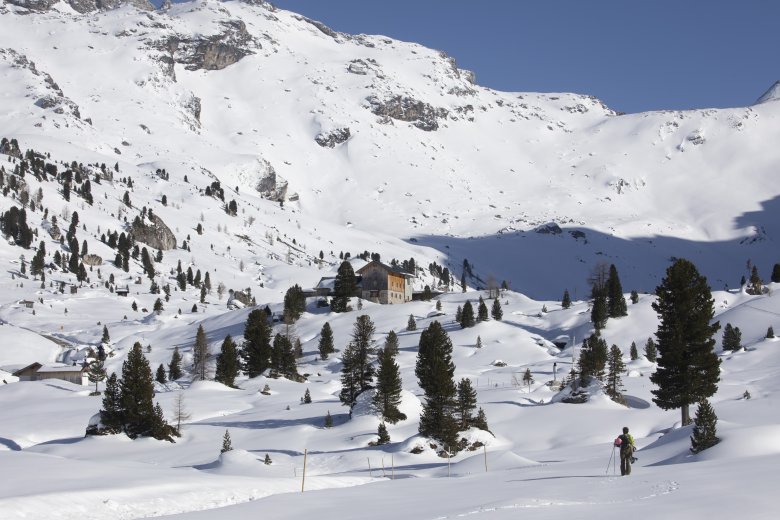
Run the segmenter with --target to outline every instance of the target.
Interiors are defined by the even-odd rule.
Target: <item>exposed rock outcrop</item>
[[[152,214],[148,220],[137,219],[133,224],[130,233],[135,241],[144,243],[155,249],[162,250],[169,250],[176,247],[176,237],[164,222],[156,214]]]
[[[156,7],[147,0],[66,0],[66,3],[78,13],[85,13],[115,9],[125,4],[133,5],[139,9],[151,11]],[[36,11],[47,11],[60,0],[6,0],[8,3]]]
[[[221,23],[225,29],[222,33],[206,37],[196,38],[189,38],[182,35],[172,37],[158,45],[168,52],[171,61],[182,64],[189,70],[220,70],[239,61],[243,58],[253,53],[253,49],[261,49],[261,44],[249,34],[244,23],[238,19]]]
[[[265,167],[265,173],[260,179],[255,189],[260,193],[262,197],[272,200],[279,201],[284,201],[287,196],[288,182],[284,179],[276,174],[275,169],[268,162],[263,160],[262,162]]]
[[[447,118],[448,112],[445,108],[435,108],[429,104],[409,97],[400,96],[396,96],[384,101],[380,100],[377,97],[373,96],[367,99],[372,113],[398,120],[412,123],[416,127],[426,131],[433,131],[439,128],[438,119]]]
[[[333,148],[337,145],[346,142],[351,136],[350,128],[338,128],[331,131],[318,134],[315,138],[315,140],[320,146],[324,147]]]
[[[558,235],[562,233],[560,226],[554,222],[550,222],[537,227],[533,231],[540,234],[549,234]]]
[[[82,257],[83,263],[88,266],[99,266],[103,264],[103,259],[101,256],[94,254],[87,254]]]

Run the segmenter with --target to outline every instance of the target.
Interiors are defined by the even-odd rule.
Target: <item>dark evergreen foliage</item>
[[[157,369],[156,374],[155,380],[159,383],[164,385],[167,381],[167,376],[165,368],[163,364],[160,364]]]
[[[303,397],[302,402],[305,404],[310,404],[312,401],[310,392],[308,388],[307,388]]]
[[[399,343],[398,338],[395,332],[392,329],[388,334],[386,338],[385,343],[383,348],[387,352],[392,356],[396,356],[399,352]]]
[[[493,319],[497,321],[501,321],[503,317],[503,311],[499,299],[495,298],[492,305],[491,311],[491,315]]]
[[[633,361],[638,359],[638,353],[637,346],[635,342],[632,342],[630,348],[630,359]]]
[[[268,315],[260,309],[254,309],[248,315],[244,333],[244,341],[240,350],[240,355],[244,371],[249,378],[253,378],[260,375],[269,368],[271,355],[271,328],[268,322]]]
[[[237,347],[231,336],[227,335],[223,341],[220,352],[217,356],[216,365],[215,381],[223,384],[229,387],[235,388],[235,378],[239,375],[240,364],[237,351]]]
[[[333,420],[329,410],[328,410],[324,420],[324,426],[325,428],[329,428],[333,427]]]
[[[727,323],[724,328],[722,340],[722,347],[724,351],[734,351],[742,349],[741,339],[742,335],[739,327],[732,327],[730,323]]]
[[[334,284],[334,296],[331,300],[331,308],[333,312],[347,312],[349,300],[356,294],[356,278],[351,263],[345,260],[338,269]]]
[[[181,364],[181,356],[179,352],[178,347],[175,347],[172,355],[171,360],[168,366],[168,376],[170,381],[175,381],[182,377]]]
[[[301,379],[297,371],[297,367],[294,349],[292,343],[288,337],[278,333],[274,338],[271,355],[271,367],[274,375],[281,376],[291,380],[296,381]]]
[[[565,289],[562,299],[561,305],[563,309],[567,309],[571,307],[572,302],[569,294],[568,289]]]
[[[479,300],[477,316],[477,321],[479,322],[488,321],[488,310],[486,305],[482,297],[480,295]]]
[[[651,336],[649,337],[645,345],[644,354],[647,360],[654,363],[657,361],[657,348],[655,343]]]
[[[378,437],[375,445],[384,445],[390,443],[391,439],[387,429],[383,422],[379,424],[377,433]]]
[[[771,281],[775,283],[780,283],[780,263],[775,263],[773,267],[771,277]]]
[[[460,324],[462,328],[466,328],[473,327],[476,323],[473,307],[470,301],[467,301],[464,305],[462,310]]]
[[[591,321],[593,324],[596,331],[603,329],[606,325],[609,316],[609,312],[607,298],[603,293],[598,293],[593,301],[593,305],[591,311]]]
[[[630,299],[632,303],[633,304],[637,304],[639,300],[639,296],[637,291],[636,290],[632,290],[630,294]]]
[[[330,354],[335,353],[333,334],[331,326],[326,322],[323,326],[320,333],[320,337],[318,345],[318,349],[322,360],[326,360]]]
[[[621,400],[622,396],[622,374],[625,369],[625,365],[622,359],[622,353],[620,349],[617,345],[613,345],[609,352],[607,360],[607,371],[606,386],[605,390],[607,394],[612,400],[617,401]]]
[[[614,318],[625,316],[627,315],[627,307],[617,269],[614,264],[610,265],[609,276],[607,282],[608,316]]]
[[[580,356],[578,364],[578,369],[582,386],[587,386],[591,377],[603,382],[604,381],[606,364],[608,356],[608,349],[606,341],[596,334],[593,334],[584,341],[580,352]]]
[[[753,264],[751,271],[751,273],[746,290],[747,293],[753,295],[761,295],[763,292],[763,283],[758,273],[757,267]]]
[[[473,387],[470,379],[466,378],[462,378],[457,385],[457,396],[456,415],[459,431],[463,431],[469,429],[473,424],[474,416],[477,406],[477,392]]]
[[[220,453],[224,453],[233,450],[231,438],[227,429],[224,434],[223,439],[222,446],[220,452]]]
[[[417,330],[417,326],[416,321],[413,315],[414,314],[410,314],[407,323],[406,331],[413,331]]]
[[[379,366],[377,374],[376,391],[372,401],[374,406],[385,421],[389,422],[393,424],[399,421],[406,419],[406,415],[401,412],[398,407],[401,403],[401,398],[402,384],[399,367],[395,361],[393,351],[386,348],[379,352],[378,358],[379,362]]]
[[[769,326],[767,330],[765,338],[766,337],[767,339],[771,339],[775,337],[774,331],[772,326]]]
[[[202,324],[198,326],[195,341],[193,348],[193,374],[196,379],[201,380],[206,380],[208,352],[208,343],[203,325]]]
[[[693,433],[691,437],[691,452],[698,453],[711,447],[717,444],[720,440],[717,436],[716,426],[718,420],[714,410],[707,399],[700,402],[696,412],[695,421],[695,425],[693,429]]]
[[[419,426],[419,431],[422,435],[436,439],[444,444],[447,449],[456,449],[457,437],[457,425],[454,415],[456,403],[456,389],[453,377],[455,368],[451,358],[452,352],[452,343],[446,332],[438,321],[434,321],[421,334],[415,371],[419,384],[425,395],[425,400]]]
[[[289,288],[286,293],[284,299],[284,317],[293,323],[299,319],[305,310],[306,304],[306,300],[302,288],[296,284]]]
[[[102,405],[100,412],[100,420],[104,432],[108,434],[115,434],[120,433],[123,429],[123,421],[120,386],[116,373],[112,373],[107,380],[103,396]]]
[[[655,336],[658,340],[658,368],[650,377],[652,382],[659,387],[651,392],[655,395],[653,401],[664,410],[680,408],[682,425],[690,424],[689,405],[704,400],[716,392],[719,379],[720,363],[714,352],[715,341],[712,337],[720,327],[718,322],[711,323],[714,313],[713,301],[706,278],[700,274],[692,263],[684,259],[679,259],[666,270],[666,276],[656,290],[657,300],[651,305],[658,314],[660,322]]]

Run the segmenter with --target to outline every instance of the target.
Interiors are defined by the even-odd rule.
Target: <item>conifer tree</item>
[[[452,343],[446,332],[438,321],[434,321],[421,333],[415,373],[418,378],[419,384],[425,395],[425,401],[420,419],[419,431],[422,435],[436,439],[444,444],[447,449],[456,449],[457,435],[457,426],[454,416],[456,389],[453,377],[455,368],[451,358],[452,352]]]
[[[630,294],[630,299],[632,303],[633,304],[637,304],[639,300],[639,296],[637,291],[636,290],[632,290]]]
[[[567,309],[571,307],[572,302],[567,288],[565,290],[562,298],[561,305],[563,309]]]
[[[499,299],[495,298],[492,305],[491,314],[492,318],[497,321],[501,321],[503,317],[503,311]]]
[[[268,318],[266,313],[259,309],[254,309],[248,315],[244,333],[244,341],[240,350],[240,355],[242,362],[244,371],[249,378],[253,378],[262,374],[270,366],[271,350],[271,328],[268,323]]]
[[[480,430],[489,431],[488,423],[484,409],[480,407],[475,418],[474,418],[472,422],[472,426]]]
[[[700,402],[696,412],[695,420],[695,424],[691,438],[691,452],[698,453],[717,444],[720,440],[717,436],[716,428],[717,422],[717,417],[714,410],[707,399]]]
[[[106,325],[104,325],[102,334],[101,343],[107,346],[110,342],[110,337],[109,332]]]
[[[272,463],[272,461],[269,455],[266,452],[265,456],[264,461],[263,461],[265,465],[271,465]]]
[[[400,411],[402,384],[399,367],[395,361],[393,351],[386,348],[379,352],[378,358],[379,362],[379,366],[377,374],[376,391],[372,401],[374,406],[384,420],[393,424],[399,421],[406,419],[406,415]]]
[[[579,365],[578,367],[582,386],[587,386],[591,377],[603,382],[608,354],[608,348],[605,340],[596,334],[593,334],[584,341],[580,352]]]
[[[353,407],[360,392],[360,386],[359,381],[360,377],[357,360],[357,349],[351,341],[342,352],[342,359],[341,382],[342,388],[339,395],[339,398],[343,405]]]
[[[123,429],[124,419],[123,419],[120,387],[116,373],[112,373],[107,380],[102,402],[102,408],[100,411],[100,421],[104,431],[108,434],[113,434],[120,433]]]
[[[305,310],[306,300],[302,289],[299,285],[295,284],[287,290],[284,299],[284,315],[293,323],[299,319]]]
[[[649,337],[645,345],[644,353],[647,360],[651,362],[655,363],[657,359],[657,349],[655,343],[651,337]]]
[[[407,324],[406,330],[409,331],[415,331],[417,328],[416,321],[412,313],[411,315],[410,313],[409,318]]]
[[[226,430],[224,435],[221,449],[220,454],[225,453],[233,450],[232,445],[231,438],[228,430]]]
[[[638,359],[638,352],[637,348],[636,343],[632,341],[630,348],[630,359],[633,361]]]
[[[296,382],[300,377],[297,371],[297,367],[294,349],[292,344],[287,336],[278,333],[274,338],[272,349],[272,369],[276,374]]]
[[[156,410],[152,400],[154,393],[151,370],[147,361],[142,352],[142,345],[136,341],[123,364],[122,371],[122,378],[119,385],[120,393],[121,412],[125,431],[129,437],[134,438],[145,436],[152,436],[160,440],[173,441],[172,436],[176,434],[174,429],[168,425]]]
[[[324,420],[324,426],[325,428],[329,428],[333,427],[333,420],[329,410],[328,410]]]
[[[736,351],[742,349],[741,340],[742,335],[739,327],[732,327],[730,323],[727,323],[724,328],[722,340],[722,347],[724,351]]]
[[[717,322],[710,324],[714,314],[713,300],[706,278],[700,274],[692,263],[684,259],[679,259],[666,270],[666,276],[656,290],[657,300],[651,305],[659,316],[659,326],[655,335],[658,340],[658,369],[649,377],[658,388],[652,391],[655,397],[653,401],[664,410],[680,408],[682,425],[690,424],[689,405],[701,401],[716,393],[719,379],[720,363],[714,351],[715,341],[712,337],[720,327]]]
[[[775,336],[772,325],[771,327],[770,325],[767,330],[765,338],[766,337],[767,339],[771,339],[775,337]]]
[[[155,380],[159,383],[164,385],[167,381],[166,371],[164,365],[160,364],[157,369],[156,374]]]
[[[470,301],[467,301],[464,305],[461,316],[460,324],[462,328],[467,328],[472,327],[476,324],[473,307]]]
[[[184,396],[183,392],[179,391],[176,396],[174,403],[174,420],[176,424],[175,429],[176,432],[180,437],[181,433],[181,425],[183,421],[187,421],[191,418],[191,414],[188,413],[184,405]]]
[[[347,312],[349,300],[355,295],[356,289],[356,278],[351,263],[345,259],[338,269],[334,284],[334,296],[331,301],[331,308],[333,312]]]
[[[462,309],[460,305],[459,305],[456,310],[455,317],[455,321],[460,324],[462,320]]]
[[[335,352],[332,327],[326,322],[323,326],[320,333],[320,337],[318,345],[318,349],[322,360],[326,360],[330,354]]]
[[[206,370],[208,354],[208,343],[202,323],[197,329],[195,341],[193,348],[193,372],[195,379],[202,380],[206,380]]]
[[[302,401],[305,404],[310,404],[312,401],[310,392],[308,388],[307,387],[304,395]]]
[[[609,312],[608,308],[607,297],[602,293],[598,293],[594,299],[591,314],[591,321],[593,324],[596,331],[602,330],[606,325],[609,316],[608,313]]]
[[[398,338],[395,332],[392,329],[388,334],[386,338],[384,346],[384,350],[392,356],[396,356],[399,352],[399,343]]]
[[[771,277],[771,281],[774,283],[780,283],[780,263],[775,263],[773,267]]]
[[[457,385],[457,396],[456,415],[459,431],[464,431],[471,427],[474,420],[474,413],[477,407],[477,392],[473,387],[470,379],[466,378],[462,378]]]
[[[625,316],[627,315],[627,307],[617,269],[613,263],[609,270],[609,276],[607,282],[608,316],[614,318]]]
[[[753,295],[761,295],[763,291],[763,283],[758,273],[757,267],[753,264],[751,271],[751,273],[746,290],[747,293]]]
[[[481,336],[477,336],[476,345],[475,343],[475,348],[480,349],[483,347],[483,342],[482,344]]]
[[[223,384],[231,388],[235,388],[235,379],[238,375],[240,366],[236,345],[231,336],[227,335],[222,343],[220,352],[217,357],[216,366],[215,381]]]
[[[620,349],[617,345],[613,345],[608,353],[607,365],[606,394],[613,400],[621,399],[622,383],[621,373],[625,370],[625,365],[622,359],[622,353]]]
[[[168,366],[168,376],[170,381],[175,381],[182,377],[181,364],[181,356],[179,352],[178,347],[175,347],[172,355],[171,360]]]
[[[486,305],[482,297],[480,296],[479,300],[477,318],[478,322],[488,321],[488,310]]]
[[[390,443],[391,441],[389,434],[384,422],[380,422],[377,433],[378,437],[375,445],[384,445]]]
[[[93,383],[95,383],[95,391],[92,395],[99,395],[98,384],[102,381],[106,379],[106,372],[103,361],[101,359],[97,359],[88,364],[88,380]]]

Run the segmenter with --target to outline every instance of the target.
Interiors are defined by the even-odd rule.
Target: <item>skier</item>
[[[631,474],[631,465],[635,460],[633,456],[634,451],[636,450],[633,437],[629,433],[629,427],[623,427],[622,432],[617,438],[614,444],[620,448],[621,472],[621,476],[626,476]]]

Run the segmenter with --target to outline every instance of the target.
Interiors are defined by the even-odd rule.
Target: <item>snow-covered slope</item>
[[[0,457],[0,517],[137,518],[174,514],[189,518],[305,518],[360,503],[339,516],[355,516],[437,518],[490,513],[494,518],[579,516],[608,518],[672,516],[682,509],[716,519],[736,510],[752,518],[768,518],[778,452],[776,416],[780,360],[775,341],[764,336],[780,315],[776,283],[765,296],[749,296],[737,286],[754,264],[766,282],[776,258],[780,188],[772,176],[780,158],[780,104],[770,102],[776,87],[750,108],[617,115],[594,97],[562,93],[504,93],[480,87],[454,60],[434,50],[380,36],[342,34],[264,2],[200,0],[151,11],[143,0],[126,5],[85,1],[18,0],[0,5],[0,136],[10,140],[0,155],[3,177],[0,213],[24,206],[34,237],[29,250],[5,238],[0,243]],[[366,301],[361,312],[374,320],[378,346],[390,330],[399,332],[404,421],[390,426],[391,445],[371,448],[379,421],[363,400],[350,417],[339,401],[340,352],[323,362],[316,353],[320,329],[330,322],[338,351],[347,346],[357,312],[333,314],[312,299],[293,333],[303,342],[299,368],[308,381],[241,377],[236,390],[211,382],[158,384],[156,398],[169,418],[180,394],[190,415],[176,444],[117,436],[83,439],[85,425],[101,404],[89,389],[64,382],[18,382],[11,372],[33,362],[81,362],[99,342],[104,325],[111,333],[110,371],[120,372],[130,346],[140,341],[154,370],[178,347],[189,370],[196,328],[204,326],[213,360],[227,333],[240,342],[249,308],[227,308],[228,290],[245,291],[279,313],[284,293],[293,283],[310,289],[349,253],[356,269],[362,252],[380,253],[383,261],[416,259],[415,289],[440,285],[436,267],[449,267],[454,283],[440,286],[441,315],[430,301],[383,307]],[[713,398],[723,443],[697,456],[688,454],[690,427],[680,428],[677,414],[652,405],[651,362],[627,359],[632,341],[641,348],[658,327],[650,295],[673,257],[689,257],[711,281],[719,321],[741,327],[745,350],[723,355],[721,388]],[[417,436],[422,395],[414,371],[420,331],[436,319],[444,324],[453,341],[456,378],[472,378],[494,435],[470,432],[487,450],[461,453],[448,464]],[[587,276],[598,263],[616,264],[625,288],[641,292],[626,318],[609,320],[603,336],[626,354],[628,409],[598,395],[584,406],[563,403],[552,387],[569,371],[581,340],[590,334]],[[155,264],[154,283],[172,290],[159,313],[139,256],[122,269],[106,236],[129,232],[135,219],[149,223],[148,211],[162,219],[175,238]],[[453,322],[456,309],[492,280],[511,285],[501,296],[505,317],[462,330]],[[50,233],[55,221],[64,235],[77,212],[77,241],[99,257],[83,282],[54,264],[54,255],[73,252]],[[613,479],[610,441],[628,423],[642,448],[633,479]],[[177,267],[210,276],[212,291],[203,296],[193,284],[176,288]],[[57,168],[57,174],[19,176],[24,152]],[[30,262],[41,241],[46,247],[45,281],[30,274]],[[225,429],[231,433],[236,453],[217,454]],[[298,496],[305,449],[308,454],[305,499]],[[465,260],[473,272],[464,294],[459,283]],[[66,201],[63,177],[67,170],[78,173]],[[566,288],[576,303],[565,311],[558,302]],[[530,388],[517,382],[528,367],[535,376]],[[92,205],[77,192],[91,181]],[[550,342],[565,336],[570,345],[561,352]],[[416,319],[418,331],[404,331],[410,314]],[[334,416],[334,429],[322,428],[327,412]],[[734,481],[745,484],[740,494],[731,493]],[[314,402],[299,403],[307,388]]]

